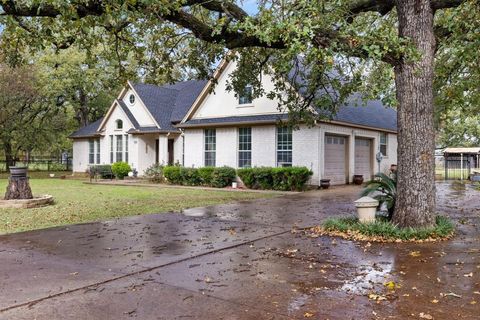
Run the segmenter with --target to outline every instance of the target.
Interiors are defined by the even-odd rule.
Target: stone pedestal
[[[8,184],[4,200],[27,199],[32,199],[33,197],[31,189],[29,183],[29,179],[27,176],[27,168],[23,167],[11,167],[10,170],[9,184]]]

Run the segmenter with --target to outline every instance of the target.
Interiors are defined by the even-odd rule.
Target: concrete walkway
[[[354,212],[352,202],[361,190],[352,186],[238,203],[186,210],[183,215],[174,213],[140,216],[99,223],[93,223],[0,236],[0,319],[305,319],[476,319],[480,313],[480,192],[464,186],[438,184],[439,210],[455,219],[458,225],[458,235],[451,241],[432,244],[374,244],[358,243],[326,237],[310,238],[291,232],[292,228],[315,225],[327,217]],[[383,284],[392,280],[401,287],[391,292]]]

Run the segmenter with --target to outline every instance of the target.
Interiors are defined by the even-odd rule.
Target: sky
[[[258,9],[257,11],[258,4],[257,6],[257,0],[240,0],[239,2],[242,7],[247,13],[252,15],[253,14],[257,13]]]

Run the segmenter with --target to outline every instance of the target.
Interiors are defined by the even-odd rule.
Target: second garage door
[[[346,138],[338,136],[325,135],[325,175],[324,179],[330,179],[330,182],[332,185],[337,184],[346,184]]]
[[[359,174],[363,175],[364,181],[369,181],[372,177],[372,161],[371,140],[363,138],[355,138],[355,170],[354,174]]]

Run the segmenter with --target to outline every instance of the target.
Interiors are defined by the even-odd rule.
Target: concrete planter
[[[368,223],[375,222],[375,217],[377,208],[379,204],[379,201],[374,199],[370,197],[362,197],[354,202],[357,209],[358,218],[361,223]]]

